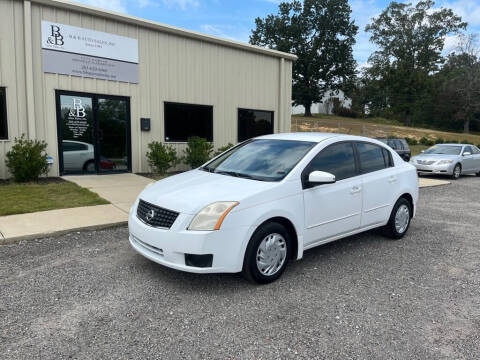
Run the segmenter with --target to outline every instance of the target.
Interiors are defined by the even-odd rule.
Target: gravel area
[[[81,359],[144,358],[173,359],[480,359],[480,178],[465,177],[449,185],[422,189],[418,213],[406,237],[399,241],[388,240],[371,231],[307,251],[303,260],[292,263],[279,281],[265,286],[253,286],[238,275],[197,275],[178,272],[153,263],[134,252],[128,244],[126,228],[76,233],[0,247],[0,359],[52,359],[75,358]]]

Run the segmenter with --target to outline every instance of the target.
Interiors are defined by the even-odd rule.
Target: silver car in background
[[[480,177],[480,151],[476,146],[468,144],[437,144],[424,151],[420,154],[411,158],[411,162],[417,169],[419,175],[431,174],[442,175],[448,175],[457,180],[462,174],[475,174]]]

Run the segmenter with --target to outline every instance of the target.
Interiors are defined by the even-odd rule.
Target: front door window
[[[59,92],[57,96],[60,165],[60,174],[90,174],[117,171],[130,171],[130,139],[129,100],[126,98]]]

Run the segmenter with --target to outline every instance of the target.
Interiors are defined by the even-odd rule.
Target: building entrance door
[[[56,97],[57,107],[57,117],[60,175],[69,174],[90,174],[120,172],[131,172],[130,111],[129,98],[122,97],[57,91]]]

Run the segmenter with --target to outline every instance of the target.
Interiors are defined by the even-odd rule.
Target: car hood
[[[140,199],[161,207],[183,213],[194,214],[198,213],[201,209],[210,204],[217,201],[241,201],[248,197],[254,196],[259,193],[277,186],[278,182],[267,182],[235,177],[231,176],[211,173],[200,170],[193,170],[160,180],[144,189],[139,196]]]
[[[451,159],[454,160],[459,158],[459,155],[436,154],[422,154],[414,157],[413,158],[413,159],[418,160],[434,161],[443,160],[443,159],[447,160]]]

